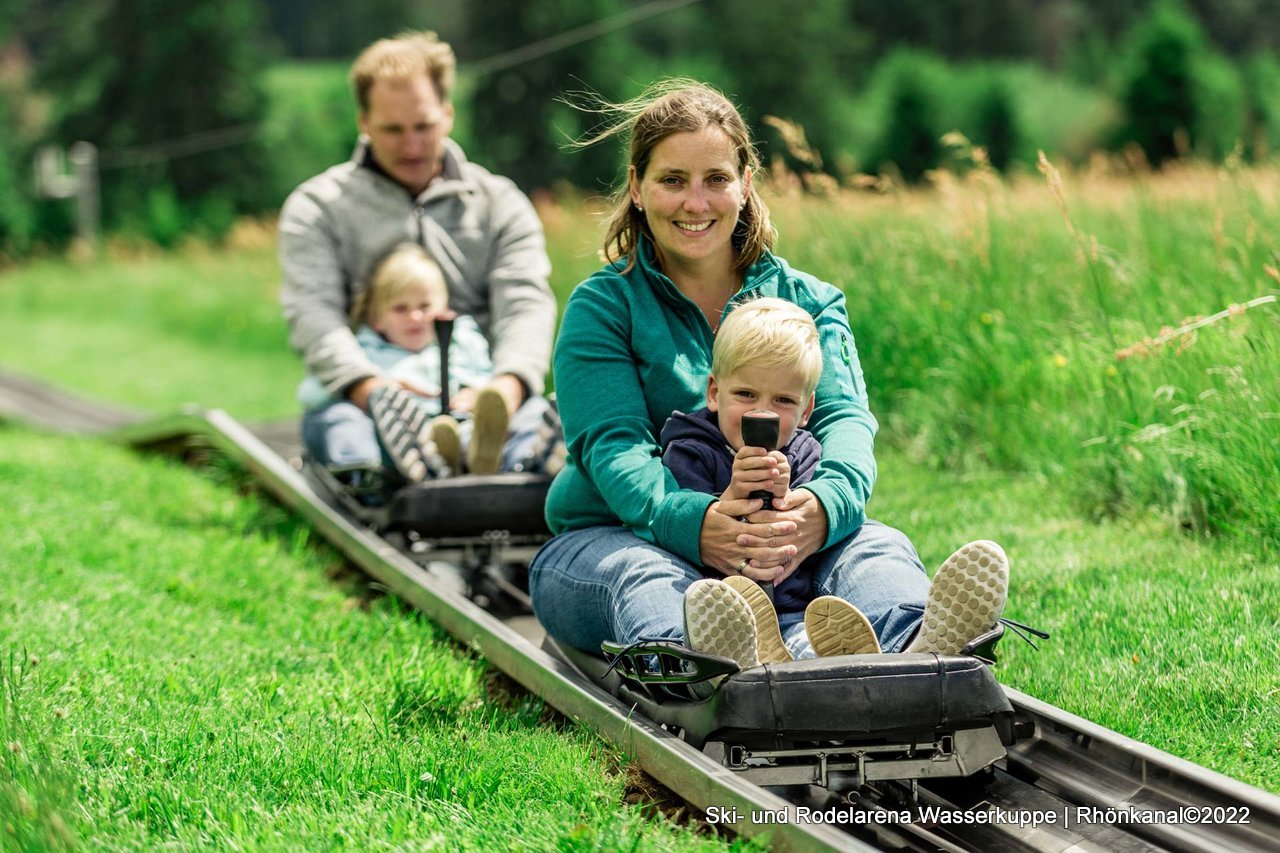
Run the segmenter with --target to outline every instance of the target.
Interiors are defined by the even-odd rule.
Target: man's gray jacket
[[[284,276],[281,298],[292,346],[302,353],[308,369],[332,394],[340,396],[351,384],[380,372],[361,350],[351,329],[350,309],[378,262],[399,243],[416,242],[423,246],[442,268],[449,289],[451,309],[474,317],[491,344],[494,375],[509,373],[521,379],[533,395],[542,393],[550,359],[556,312],[555,300],[548,287],[550,268],[541,224],[529,200],[511,182],[467,161],[460,147],[448,141],[442,171],[417,198],[379,170],[364,164],[367,149],[362,139],[352,159],[305,182],[288,197],[280,215],[279,254]]]

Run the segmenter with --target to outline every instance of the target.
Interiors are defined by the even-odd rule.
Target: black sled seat
[[[466,476],[429,481],[404,487],[393,494],[385,506],[379,528],[393,531],[412,531],[427,539],[474,538],[500,530],[512,538],[550,537],[543,511],[551,478],[541,474],[509,473],[483,476]]]
[[[698,747],[721,743],[725,764],[764,784],[827,783],[828,774],[858,784],[877,779],[906,779],[970,775],[1004,756],[1006,747],[1016,742],[1013,708],[986,664],[972,656],[924,654],[857,655],[809,659],[738,670],[732,661],[696,653],[670,643],[628,649],[633,661],[667,658],[651,669],[728,673],[717,683],[681,684],[681,677],[663,679],[637,673],[636,665],[611,666],[603,657],[559,645],[548,637],[543,646],[573,664],[589,678],[660,724],[681,729],[685,740]]]
[[[993,716],[1007,713],[1012,720],[1012,708],[989,668],[976,658],[928,654],[893,654],[813,658],[780,665],[767,664],[738,672],[726,680],[699,712],[685,715],[691,725],[708,738],[748,744],[762,740],[817,741],[880,738],[902,733],[990,726]]]

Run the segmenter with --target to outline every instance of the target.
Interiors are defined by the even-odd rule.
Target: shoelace
[[[1038,646],[1027,634],[1031,634],[1043,640],[1050,638],[1050,633],[1000,615],[996,621],[1008,627],[1035,650],[1039,650]],[[903,604],[900,609],[916,612],[923,613],[925,609],[924,605],[910,604]]]
[[[1012,629],[1017,635],[1031,646],[1035,650],[1039,650],[1038,645],[1026,634],[1030,633],[1043,640],[1050,638],[1050,634],[1044,631],[1002,616],[997,621]]]
[[[601,677],[608,676],[620,665],[624,658],[628,658],[630,654],[643,646],[661,643],[680,645],[670,637],[642,637],[624,646],[615,653],[613,659]]]

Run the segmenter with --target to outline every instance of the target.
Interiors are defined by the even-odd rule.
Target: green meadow
[[[881,475],[870,513],[908,532],[931,567],[968,538],[1001,540],[1015,564],[1008,615],[1052,632],[1038,653],[1011,637],[1002,648],[1002,681],[1116,730],[1250,783],[1280,792],[1280,581],[1279,423],[1277,267],[1280,172],[1234,167],[1126,175],[1103,163],[1087,173],[999,181],[980,168],[938,178],[932,192],[849,192],[818,200],[791,194],[783,174],[767,189],[786,258],[844,288],[881,435]],[[426,837],[470,847],[602,848],[685,846],[696,838],[667,820],[626,804],[626,757],[546,715],[541,701],[488,688],[493,674],[425,621],[345,574],[336,555],[224,465],[195,471],[100,444],[0,429],[0,587],[0,748],[0,834],[20,847],[193,845],[304,846],[417,844]],[[191,400],[251,421],[292,416],[300,364],[288,349],[276,302],[278,275],[270,229],[244,225],[222,249],[193,245],[165,255],[112,247],[100,261],[38,261],[0,273],[0,314],[13,318],[0,341],[0,366],[126,406],[158,412]],[[594,203],[567,199],[543,205],[560,300],[597,264]]]

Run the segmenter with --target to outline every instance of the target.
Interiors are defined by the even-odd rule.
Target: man
[[[338,464],[367,460],[372,436],[367,417],[370,393],[391,383],[363,353],[348,325],[350,309],[378,261],[406,239],[421,244],[445,272],[452,310],[474,316],[491,343],[495,386],[512,415],[528,397],[541,394],[550,356],[557,307],[547,284],[550,268],[541,225],[529,200],[509,181],[467,161],[460,147],[449,138],[455,113],[450,96],[457,66],[451,47],[424,31],[381,40],[368,47],[354,63],[350,74],[358,102],[361,139],[352,159],[305,182],[288,197],[280,216],[279,255],[284,274],[282,302],[292,345],[302,353],[309,371],[331,393],[348,401],[304,416],[304,442],[321,463]],[[466,389],[450,401],[455,410],[467,411],[475,404],[476,390]],[[426,391],[400,381],[412,392]]]

